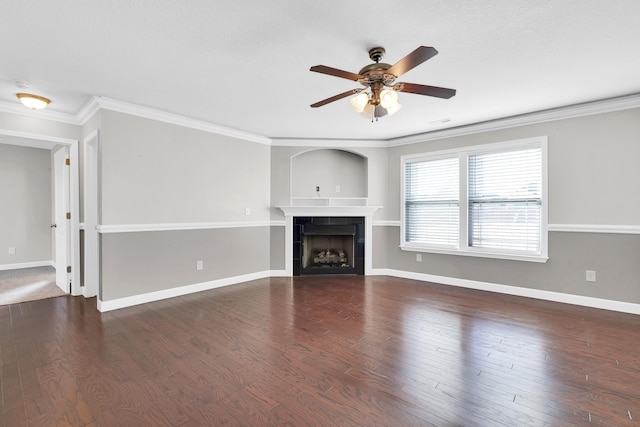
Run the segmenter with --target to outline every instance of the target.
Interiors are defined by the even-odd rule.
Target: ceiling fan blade
[[[411,93],[430,96],[441,98],[448,99],[456,95],[456,90],[447,88],[432,86],[418,84],[408,83],[401,83],[403,87],[398,91],[402,92]]]
[[[358,81],[359,79],[364,77],[364,76],[346,71],[326,66],[322,65],[317,65],[310,68],[310,71],[321,73],[334,76],[343,78],[354,81]]]
[[[360,92],[364,89],[357,88],[359,89],[353,89],[334,96],[315,103],[310,105],[313,108],[315,108],[323,106],[330,103]]]
[[[438,54],[438,51],[432,47],[420,46],[395,64],[391,68],[387,70],[387,73],[392,74],[398,77],[429,59]]]

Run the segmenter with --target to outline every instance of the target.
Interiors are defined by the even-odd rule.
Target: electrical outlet
[[[245,215],[249,216],[251,213],[250,208],[245,208]]]
[[[336,193],[340,193],[341,189],[340,185],[336,185],[335,190]]]
[[[316,192],[319,192],[320,190],[320,186],[316,186]]]
[[[196,260],[196,270],[203,270],[203,262],[202,260],[198,260],[197,262]]]
[[[422,255],[421,253],[417,253],[416,256],[416,261],[418,262],[422,262]]]
[[[15,247],[9,247],[8,250],[8,254],[12,255],[16,253]]]
[[[588,270],[586,270],[586,281],[589,282],[596,282],[596,271]]]

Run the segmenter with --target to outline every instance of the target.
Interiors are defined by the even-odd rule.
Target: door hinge
[[[70,166],[70,158],[66,158],[65,161],[65,165]]]
[[[66,219],[71,219],[71,214],[72,213],[68,212],[66,214]]]
[[[66,268],[67,273],[71,273],[71,266],[67,266],[67,270]]]

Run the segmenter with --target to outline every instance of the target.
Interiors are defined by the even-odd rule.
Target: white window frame
[[[545,263],[548,259],[548,185],[547,136],[540,136],[531,138],[464,147],[455,149],[430,152],[401,156],[401,212],[400,249],[408,251],[492,258]],[[468,241],[468,157],[474,155],[525,149],[540,148],[542,157],[541,162],[542,171],[541,184],[541,230],[540,253],[532,253],[503,249],[493,249],[470,247]],[[455,156],[459,158],[459,209],[459,242],[456,248],[435,246],[426,244],[406,241],[405,205],[405,167],[407,163],[440,159]]]

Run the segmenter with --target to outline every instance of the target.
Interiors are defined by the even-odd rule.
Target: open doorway
[[[49,170],[51,187],[49,200],[39,210],[48,209],[46,227],[50,227],[51,240],[47,260],[40,254],[23,253],[11,243],[7,241],[8,248],[0,248],[0,250],[20,255],[15,257],[0,257],[0,271],[24,270],[18,273],[29,273],[29,269],[56,266],[55,283],[62,291],[76,295],[81,295],[79,267],[80,263],[79,248],[79,230],[78,151],[78,141],[69,139],[17,132],[0,129],[0,143],[4,146],[18,146],[38,149],[46,152],[49,157],[51,166]],[[28,247],[31,236],[27,235],[21,245]],[[13,208],[20,215],[21,203],[16,203]],[[32,215],[33,212],[25,211],[23,215]],[[36,281],[42,284],[45,279]],[[39,271],[35,273],[47,273]]]

